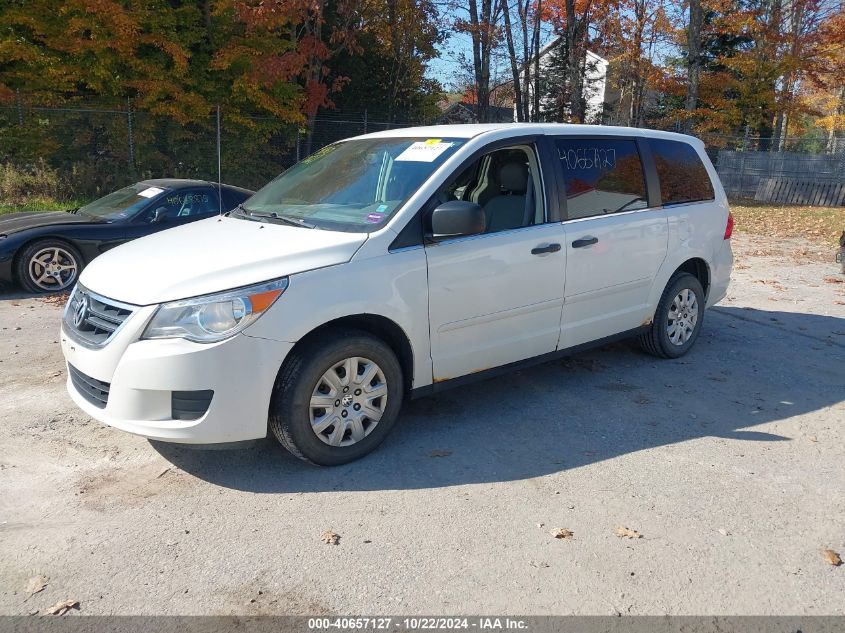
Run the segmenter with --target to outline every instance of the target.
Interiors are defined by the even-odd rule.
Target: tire
[[[699,335],[703,322],[705,303],[705,293],[698,279],[693,275],[686,273],[678,273],[670,279],[661,297],[651,327],[640,336],[638,341],[643,350],[654,356],[662,358],[678,358],[689,352]],[[684,310],[679,313],[679,319],[673,319],[670,324],[670,311],[674,313],[677,308]]]
[[[280,371],[276,381],[270,407],[269,426],[276,439],[296,457],[316,465],[333,466],[351,462],[373,451],[385,438],[395,423],[402,405],[404,385],[401,367],[394,352],[381,340],[363,331],[346,329],[329,330],[315,340],[293,350]],[[352,368],[358,377],[349,380],[348,368]],[[384,393],[384,398],[368,396],[366,390],[373,394]],[[373,378],[367,382],[368,372],[373,373]],[[382,414],[376,421],[375,413]]]
[[[15,271],[18,281],[24,290],[33,293],[50,293],[61,292],[71,288],[76,281],[83,266],[83,260],[78,250],[70,244],[59,240],[46,239],[36,241],[25,246],[19,253],[16,259]]]

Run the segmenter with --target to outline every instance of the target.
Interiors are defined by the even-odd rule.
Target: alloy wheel
[[[64,248],[59,246],[50,246],[39,250],[31,257],[28,266],[29,279],[39,288],[48,291],[57,291],[67,289],[75,280],[78,273],[78,263],[74,255]]]

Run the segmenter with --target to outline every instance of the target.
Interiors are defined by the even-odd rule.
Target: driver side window
[[[636,141],[625,139],[596,138],[557,138],[555,143],[564,178],[568,220],[648,208],[645,177]]]

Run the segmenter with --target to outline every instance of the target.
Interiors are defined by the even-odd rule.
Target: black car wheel
[[[698,279],[692,275],[681,272],[670,279],[663,293],[650,328],[639,337],[640,346],[649,354],[662,358],[679,358],[688,352],[694,344],[700,332],[703,321],[706,298],[704,291]]]
[[[37,293],[59,292],[68,289],[76,282],[82,265],[82,257],[74,247],[64,242],[49,239],[34,242],[24,247],[17,258],[16,271],[19,282],[26,291]]]
[[[277,379],[270,409],[269,427],[282,445],[299,458],[318,465],[331,466],[347,463],[371,452],[384,440],[396,421],[403,399],[403,380],[401,367],[393,351],[381,340],[365,332],[354,330],[333,330],[324,332],[321,337],[294,350],[286,361]]]

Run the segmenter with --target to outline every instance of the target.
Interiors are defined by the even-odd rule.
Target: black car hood
[[[67,212],[20,212],[0,215],[0,234],[7,235],[21,231],[38,227],[85,223],[101,223],[88,216],[72,214]]]

